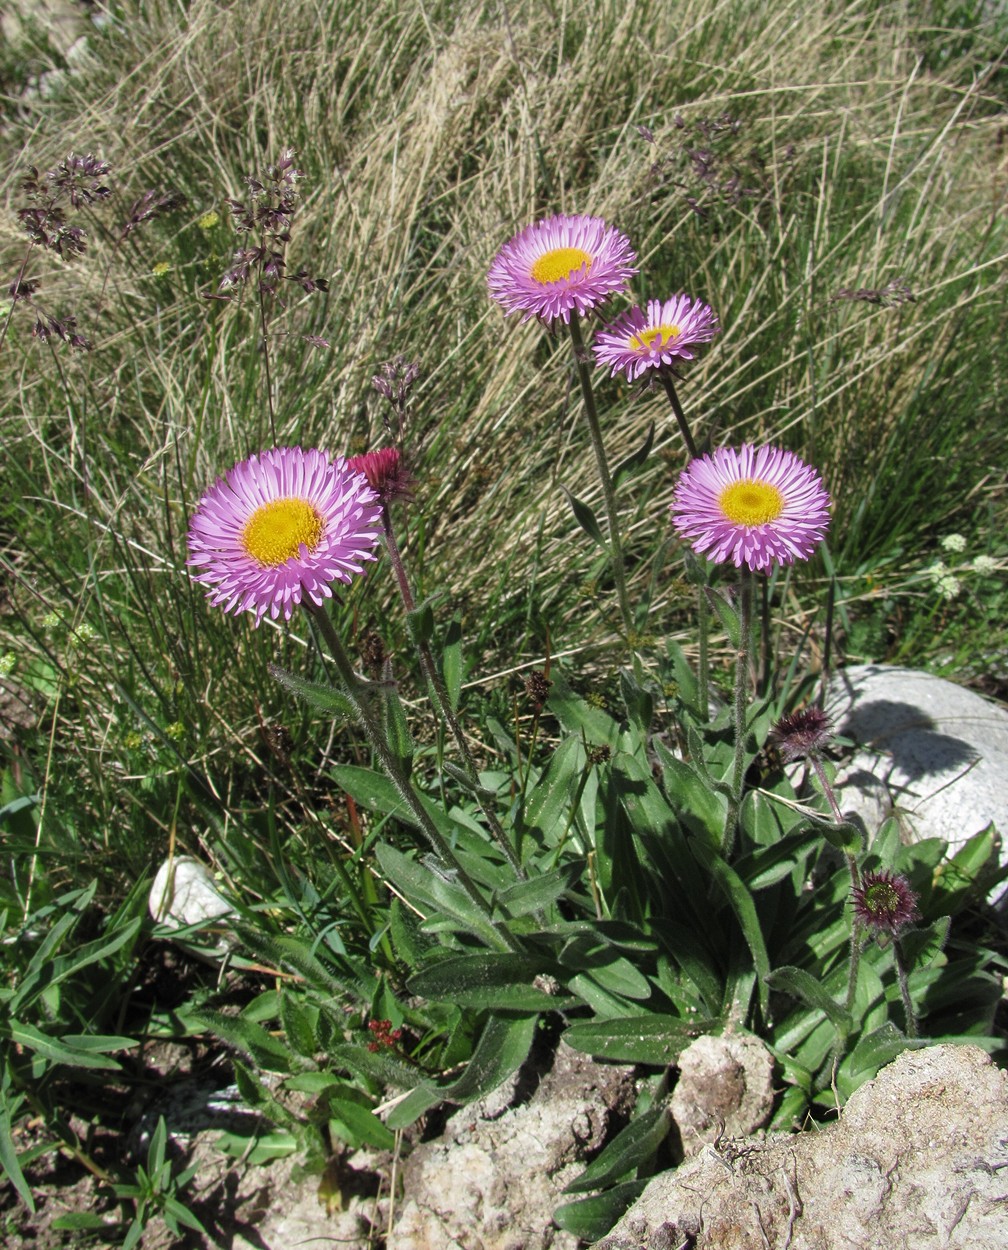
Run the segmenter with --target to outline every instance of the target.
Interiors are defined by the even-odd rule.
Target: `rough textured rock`
[[[636,1096],[629,1068],[599,1064],[561,1044],[553,1066],[529,1100],[514,1107],[492,1094],[493,1104],[463,1107],[451,1117],[441,1138],[418,1146],[403,1164],[404,1205],[387,1243],[390,1250],[542,1250],[546,1247],[576,1248],[578,1240],[552,1225],[552,1212],[562,1200],[561,1189],[574,1178],[631,1109]]]
[[[751,1132],[767,1123],[773,1104],[773,1058],[762,1041],[750,1034],[737,1033],[720,1036],[705,1035],[694,1040],[678,1059],[679,1074],[671,1100],[671,1112],[680,1136],[684,1157],[691,1157],[722,1135],[737,1136]]]
[[[1003,1250],[1008,1244],[1008,1079],[978,1047],[944,1045],[906,1053],[851,1096],[840,1120],[818,1131],[720,1142],[680,1168],[656,1177],[598,1250],[672,1250],[684,1244],[695,1250],[869,1250],[879,1247],[921,1250]]]
[[[838,730],[859,745],[853,758],[837,778],[841,806],[848,816],[860,817],[870,833],[889,815],[898,817],[905,839],[943,838],[953,851],[992,821],[1002,834],[1008,827],[1008,711],[963,687],[920,671],[893,666],[861,665],[842,670],[834,677],[826,707]]]

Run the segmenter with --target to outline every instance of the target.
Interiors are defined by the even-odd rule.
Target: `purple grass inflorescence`
[[[694,359],[694,348],[711,340],[720,329],[716,315],[708,304],[680,293],[667,301],[649,300],[646,313],[640,307],[634,306],[597,334],[592,349],[598,365],[611,368],[611,374],[623,373],[629,381],[635,381],[647,371],[672,367],[676,362]]]
[[[569,323],[571,314],[585,315],[613,294],[623,291],[629,278],[639,271],[633,266],[636,256],[627,237],[598,217],[559,214],[528,226],[500,249],[487,275],[490,294],[508,313],[523,312],[523,322],[537,316],[547,327],[557,320]]]
[[[332,460],[322,451],[282,447],[268,450],[239,463],[205,492],[191,520],[188,538],[191,577],[205,586],[211,603],[231,613],[254,612],[257,627],[265,614],[288,619],[304,595],[316,606],[332,595],[331,582],[349,582],[373,556],[381,534],[381,507],[375,490],[339,456]]]
[[[769,571],[774,564],[789,564],[796,558],[807,559],[824,536],[829,523],[829,498],[818,473],[791,452],[768,446],[756,448],[746,444],[739,450],[725,447],[691,462],[679,477],[671,509],[674,526],[698,554],[703,554],[716,563],[732,562],[738,568],[744,564],[754,571]]]

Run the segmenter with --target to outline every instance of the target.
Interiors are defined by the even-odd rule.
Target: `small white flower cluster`
[[[962,591],[962,574],[968,573],[989,577],[999,573],[1002,567],[997,559],[989,555],[977,555],[969,563],[963,562],[950,569],[943,559],[938,559],[926,569],[925,573],[943,599],[954,600]],[[952,554],[963,554],[967,547],[967,540],[962,534],[951,533],[944,536],[939,542],[943,551]]]
[[[955,599],[960,594],[962,587],[961,580],[939,559],[926,570],[941,597],[950,600]]]
[[[98,636],[96,628],[85,621],[80,623],[74,631],[69,634],[68,641],[69,646],[74,649],[79,649],[85,647],[90,643]]]

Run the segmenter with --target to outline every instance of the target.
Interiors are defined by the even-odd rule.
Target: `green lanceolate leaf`
[[[407,617],[408,628],[415,644],[428,644],[432,641],[434,634],[434,619],[431,601],[427,600],[408,612]]]
[[[32,1194],[20,1165],[16,1148],[13,1141],[11,1117],[7,1105],[0,1106],[0,1166],[28,1209],[34,1214],[36,1210]]]
[[[637,1197],[642,1193],[648,1181],[643,1179],[622,1183],[597,1195],[561,1205],[553,1213],[554,1223],[586,1242],[594,1242],[604,1237]]]
[[[10,1037],[15,1043],[32,1051],[53,1063],[82,1068],[103,1069],[119,1069],[121,1065],[115,1060],[89,1046],[80,1046],[68,1037],[53,1037],[26,1023],[12,1020],[9,1026]],[[108,1049],[121,1049],[119,1043],[124,1042],[127,1046],[136,1044],[128,1039],[110,1038],[100,1040],[112,1043]]]
[[[450,705],[453,711],[457,712],[460,701],[463,672],[462,635],[460,621],[454,620],[449,624],[442,650],[442,671]]]
[[[718,845],[723,832],[728,804],[723,797],[713,792],[703,775],[691,764],[677,758],[656,738],[653,744],[662,768],[664,788],[672,806],[681,822],[692,832],[700,834]]]
[[[887,1023],[863,1036],[850,1054],[841,1064],[837,1074],[837,1085],[842,1095],[846,1098],[858,1087],[876,1074],[879,1068],[895,1059],[906,1050],[930,1044],[928,1039],[907,1039],[892,1023]]]
[[[600,1153],[577,1179],[566,1187],[564,1192],[569,1194],[584,1193],[607,1187],[627,1177],[628,1173],[651,1160],[668,1134],[672,1121],[669,1109],[665,1105],[652,1108],[633,1119]]]
[[[747,945],[751,953],[759,990],[760,1004],[765,1016],[767,1012],[767,978],[770,972],[770,963],[763,934],[753,896],[733,868],[705,843],[698,839],[693,839],[689,846],[699,862],[711,875],[721,890],[737,918]]]
[[[340,721],[356,721],[356,713],[351,702],[342,692],[324,684],[307,680],[287,671],[276,664],[270,663],[268,667],[269,674],[295,696]]]
[[[774,970],[768,977],[768,983],[772,989],[783,991],[800,1000],[810,1007],[823,1013],[846,1036],[850,1031],[852,1023],[849,1013],[836,1002],[829,994],[821,981],[803,969],[791,966],[785,966]]]
[[[578,738],[568,737],[562,741],[527,797],[522,814],[523,827],[527,830],[541,830],[547,845],[554,845],[566,829],[575,784],[585,766],[584,747]]]
[[[384,723],[388,745],[400,768],[407,777],[411,774],[415,746],[395,684],[390,684],[382,690],[382,700],[384,708]]]
[[[261,1069],[286,1075],[295,1070],[299,1063],[280,1041],[274,1038],[260,1025],[241,1016],[226,1016],[219,1012],[208,1010],[199,1010],[189,1013],[188,1018],[231,1045],[248,1057]]]
[[[430,867],[406,856],[387,844],[378,844],[376,855],[383,872],[397,889],[425,914],[429,923],[436,913],[449,918],[457,928],[477,936],[493,949],[500,950],[505,944],[497,930],[487,917],[476,905],[463,888],[451,879],[450,871],[436,872]]]
[[[392,1150],[395,1145],[395,1136],[374,1113],[362,1093],[358,1099],[352,1096],[356,1091],[348,1091],[344,1097],[331,1097],[325,1101],[330,1121],[335,1123],[337,1131],[354,1148],[367,1145],[384,1150]]]
[[[488,1019],[472,1057],[461,1076],[455,1081],[441,1090],[444,1100],[457,1103],[466,1103],[487,1095],[517,1070],[527,1057],[534,1038],[538,1015],[531,1015],[514,1017],[493,1015]]]
[[[432,1107],[443,1101],[441,1092],[436,1086],[424,1084],[413,1089],[390,1110],[385,1121],[387,1127],[392,1130],[407,1128]]]
[[[356,765],[334,765],[330,774],[335,782],[349,794],[365,809],[385,815],[391,815],[405,824],[418,828],[419,822],[394,785],[385,775],[372,769]],[[425,796],[417,794],[434,823],[445,838],[451,840],[453,833],[451,821],[440,807],[425,801]]]
[[[681,1051],[697,1036],[713,1027],[714,1021],[693,1018],[686,1020],[673,1016],[645,1014],[636,1016],[602,1020],[577,1021],[569,1026],[563,1038],[573,1049],[600,1059],[665,1066],[675,1062]]]
[[[552,678],[553,683],[548,700],[548,707],[569,734],[582,735],[589,744],[616,746],[620,735],[619,723],[602,709],[593,706],[574,692],[559,669],[554,668]]]
[[[443,1001],[466,1007],[532,1012],[551,1010],[561,1005],[560,1000],[533,986],[534,977],[544,969],[541,962],[523,955],[487,953],[449,957],[413,975],[408,982],[409,992],[433,1001]]]
[[[642,445],[617,465],[612,474],[612,483],[614,491],[618,488],[622,481],[643,465],[651,451],[654,441],[655,425],[653,421]]]
[[[650,692],[641,687],[627,670],[621,670],[620,675],[621,692],[629,721],[643,734],[647,733],[650,727],[654,709],[654,699]]]
[[[584,870],[584,860],[575,860],[556,869],[525,881],[519,881],[495,893],[494,902],[512,917],[528,915],[547,909],[580,879]]]
[[[564,487],[560,487],[566,497],[577,521],[581,527],[603,551],[608,553],[608,546],[603,536],[597,519],[592,509],[585,503],[577,498]]]
[[[734,607],[730,605],[724,595],[714,590],[706,590],[706,594],[708,602],[716,614],[728,638],[730,645],[736,649],[740,646],[741,629],[739,616]]]

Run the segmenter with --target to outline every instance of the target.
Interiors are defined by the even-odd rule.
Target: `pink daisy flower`
[[[705,554],[716,563],[731,561],[737,568],[745,564],[753,571],[768,571],[774,563],[789,564],[796,558],[807,559],[824,536],[829,523],[829,498],[818,473],[789,451],[767,446],[755,448],[747,444],[737,451],[726,447],[692,461],[679,477],[671,509],[674,526],[698,554]]]
[[[694,358],[693,348],[712,339],[720,330],[716,315],[708,304],[680,293],[666,302],[649,300],[646,314],[635,305],[597,334],[592,349],[598,364],[610,368],[612,376],[621,371],[629,381],[634,381],[650,369],[656,370],[673,365],[677,360],[690,360]]]
[[[191,520],[188,538],[190,576],[207,587],[208,599],[228,612],[254,612],[257,627],[265,614],[288,619],[304,594],[316,606],[332,595],[332,581],[350,582],[352,574],[360,574],[380,539],[381,505],[363,475],[352,470],[340,456],[331,461],[323,451],[294,448],[273,448],[237,464],[204,494]]]
[[[627,237],[600,218],[580,215],[556,215],[526,227],[499,250],[487,275],[490,294],[509,312],[524,312],[523,322],[537,316],[547,326],[559,318],[568,324],[572,311],[583,316],[612,295],[623,290],[628,279],[639,271],[634,266],[636,256]]]

